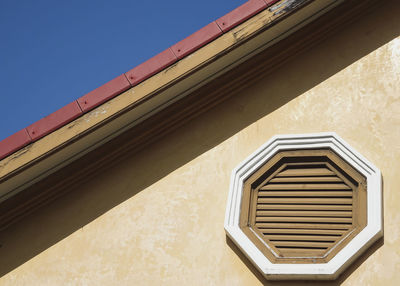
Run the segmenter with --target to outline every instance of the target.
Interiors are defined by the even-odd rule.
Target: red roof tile
[[[76,100],[60,109],[45,117],[34,123],[26,128],[30,137],[34,141],[46,135],[64,125],[70,122],[81,115],[82,112]]]
[[[217,22],[213,22],[194,33],[188,37],[177,43],[171,47],[172,50],[179,59],[180,59],[193,52],[199,48],[210,42],[222,34],[222,31],[216,23]]]
[[[83,112],[86,112],[92,109],[105,102],[126,90],[130,88],[130,84],[125,75],[124,74],[117,77],[103,85],[88,93],[77,100]]]
[[[1,141],[0,142],[0,160],[11,154],[16,151],[30,143],[32,141],[26,129],[25,128],[21,130],[8,137]]]
[[[126,76],[132,86],[133,86],[141,82],[162,70],[177,61],[177,58],[170,48],[169,48],[143,63],[134,68],[125,74]]]
[[[237,25],[243,22],[259,12],[266,8],[268,6],[264,0],[250,0],[245,3],[217,20],[215,21],[219,26],[223,32],[225,32],[231,29]]]
[[[270,6],[279,1],[281,0],[265,0],[265,1],[268,7],[269,6]]]

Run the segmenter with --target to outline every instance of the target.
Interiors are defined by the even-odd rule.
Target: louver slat
[[[304,182],[308,183],[321,182],[331,182],[335,183],[342,182],[342,180],[340,178],[336,177],[280,177],[282,178],[277,177],[270,180],[270,183],[290,183],[294,182],[295,183],[299,182],[303,183]]]
[[[326,235],[318,236],[296,235],[269,235],[269,239],[272,241],[292,241],[290,240],[298,241],[296,240],[303,241],[319,241],[332,242],[338,239],[338,236],[330,236]]]
[[[299,198],[260,198],[258,199],[258,203],[267,203],[296,204],[319,204],[323,205],[328,204],[326,205],[338,204],[351,205],[352,203],[352,199],[350,198],[334,198],[336,199],[330,198],[305,198],[301,197],[301,193]]]
[[[323,217],[344,217],[351,218],[353,212],[349,211],[257,211],[256,215],[260,217],[269,216],[277,217],[298,216],[307,216],[316,217],[314,216]]]
[[[351,188],[344,184],[269,184],[259,189],[262,190],[313,190],[351,190]]]
[[[257,209],[260,210],[298,210],[296,211],[305,210],[331,210],[335,211],[344,210],[352,210],[352,205],[315,205],[293,204],[261,204],[261,203],[257,205]]]
[[[311,222],[326,223],[347,223],[351,224],[352,222],[352,218],[327,217],[284,217],[282,216],[272,217],[257,216],[256,221],[257,222],[303,222],[307,223]]]
[[[298,164],[287,166],[257,190],[257,202],[255,208],[255,225],[270,243],[274,245],[281,253],[281,255],[289,257],[295,256],[320,255],[332,246],[352,227],[353,217],[353,189],[332,171],[322,164],[316,165],[305,165]]]
[[[259,192],[259,197],[294,197],[298,196],[305,197],[352,197],[352,192],[350,191],[330,191],[332,192],[326,191],[304,191],[304,190],[299,193],[300,190],[296,191],[267,191],[269,192],[263,191]]]
[[[319,249],[315,249],[309,248],[305,250],[301,248],[300,249],[292,247],[290,248],[280,247],[279,250],[283,256],[294,257],[301,257],[305,256],[310,257],[319,257],[323,255],[326,251],[326,249],[325,248]]]
[[[344,232],[345,234],[346,230],[337,230],[317,229],[295,229],[297,230],[290,229],[270,228],[266,230],[264,230],[264,234],[268,235],[272,235],[289,234],[294,235],[303,234],[307,236],[312,235],[330,235],[341,236]]]
[[[334,176],[335,174],[334,172],[326,168],[309,168],[299,169],[295,168],[297,169],[288,169],[278,174],[276,177],[286,177],[301,176],[299,177],[306,176]]]
[[[349,224],[336,224],[332,223],[328,224],[308,223],[298,223],[289,222],[285,223],[257,223],[256,226],[260,229],[278,228],[287,229],[307,229],[311,228],[320,229],[329,229],[348,230],[349,228]]]
[[[316,241],[274,241],[276,247],[288,247],[307,248],[307,247],[314,248],[325,248],[325,249],[329,247],[333,241],[328,243],[324,242]]]

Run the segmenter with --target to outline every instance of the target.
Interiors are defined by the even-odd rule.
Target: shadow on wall
[[[285,64],[272,74],[262,76],[253,86],[254,93],[240,93],[187,123],[176,132],[167,135],[161,140],[147,147],[136,155],[130,156],[120,163],[118,172],[111,168],[95,175],[97,183],[107,181],[111,176],[115,182],[124,182],[124,176],[137,176],[129,184],[119,183],[113,189],[93,187],[93,180],[89,181],[48,205],[44,206],[0,233],[0,276],[4,275],[89,223],[98,217],[141,191],[201,154],[212,148],[251,124],[264,117],[293,99],[307,91],[356,61],[399,36],[400,26],[398,19],[400,12],[399,1],[393,0],[385,3],[347,28],[339,32],[307,52]],[[339,285],[371,254],[383,244],[383,239],[374,245],[345,272],[333,285]],[[232,243],[228,243],[261,281],[267,285],[291,285],[287,282],[273,283],[265,281],[248,261],[240,253]],[[269,90],[266,99],[265,85]]]

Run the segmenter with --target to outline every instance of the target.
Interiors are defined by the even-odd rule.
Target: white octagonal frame
[[[309,279],[324,279],[331,280],[336,279],[345,268],[374,242],[383,236],[382,193],[381,171],[351,147],[334,132],[325,133],[290,135],[281,135],[275,136],[267,142],[238,166],[232,172],[224,226],[226,233],[232,240],[267,279],[278,280]],[[345,246],[327,263],[311,264],[292,264],[272,263],[254,244],[243,232],[239,226],[239,220],[244,181],[279,151],[288,150],[315,149],[318,148],[329,148],[366,177],[367,183],[367,226]]]

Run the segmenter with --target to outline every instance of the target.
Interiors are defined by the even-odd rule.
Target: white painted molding
[[[267,279],[279,280],[298,279],[336,279],[344,269],[374,242],[383,236],[382,197],[381,171],[356,151],[335,133],[325,133],[290,135],[281,135],[275,136],[267,142],[232,171],[224,226],[226,233],[248,258]],[[268,260],[239,227],[240,210],[244,181],[275,154],[279,151],[293,149],[299,150],[312,148],[329,148],[334,151],[344,160],[367,178],[367,226],[345,246],[327,263],[315,264],[275,264]]]

